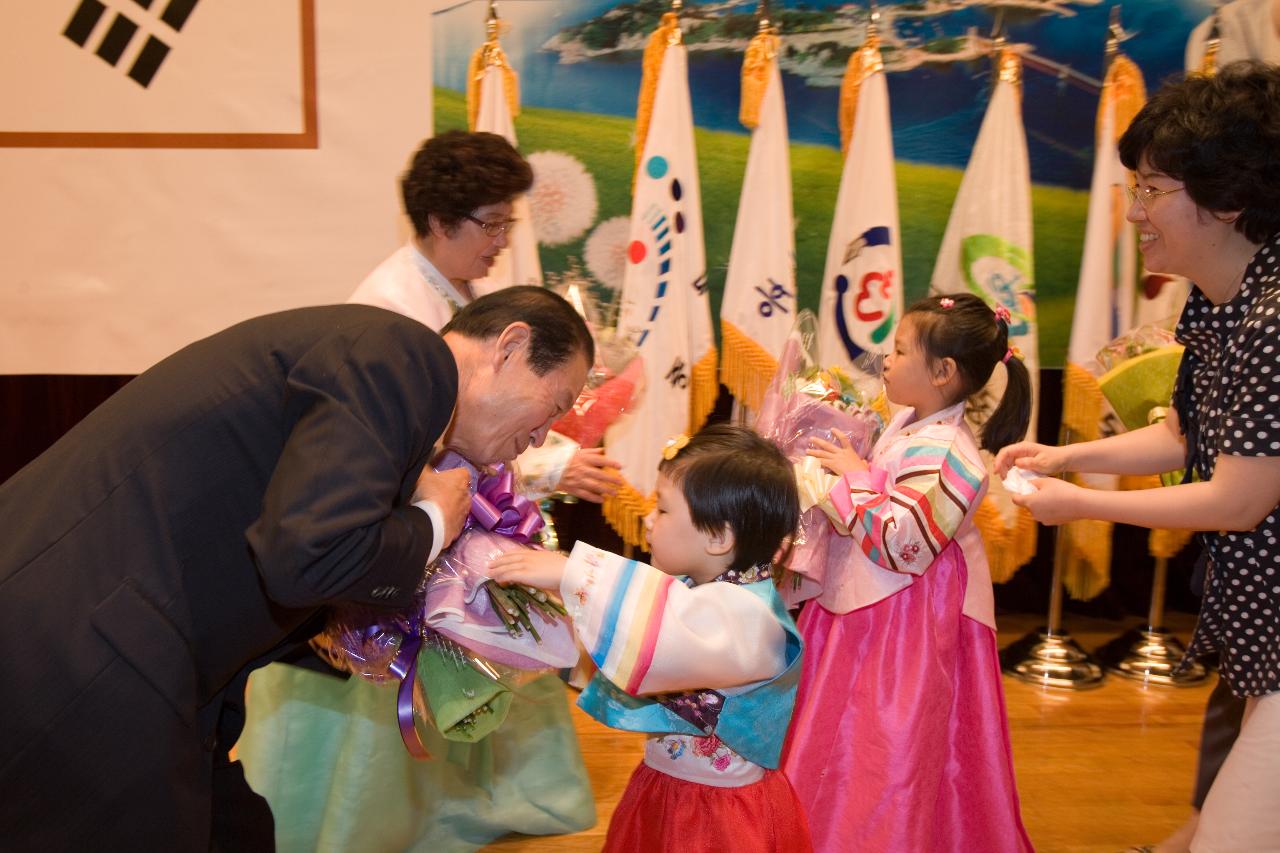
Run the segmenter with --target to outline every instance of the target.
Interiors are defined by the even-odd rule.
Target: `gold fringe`
[[[842,158],[847,152],[850,144],[855,121],[857,104],[861,83],[872,74],[882,72],[884,67],[880,47],[880,40],[874,32],[870,32],[862,46],[850,55],[841,84],[838,112],[838,122],[840,131]]]
[[[1002,583],[1010,579],[1020,567],[1030,561],[1036,552],[1038,525],[1028,510],[1018,507],[1013,525],[1006,526],[1003,515],[992,499],[988,497],[983,500],[973,518],[983,540],[993,583]]]
[[[473,53],[468,66],[466,100],[468,123],[468,129],[475,132],[478,116],[480,93],[480,84],[487,69],[492,66],[499,66],[502,70],[505,93],[510,113],[513,120],[518,117],[520,104],[518,76],[510,65],[504,52],[495,39],[486,42]]]
[[[1113,523],[1092,519],[1083,519],[1064,524],[1057,535],[1067,538],[1062,552],[1064,561],[1063,570],[1063,580],[1065,588],[1075,598],[1086,601],[1095,597],[1109,586]]]
[[[667,47],[683,42],[677,14],[673,12],[665,12],[662,17],[660,24],[651,36],[644,51],[642,62],[642,78],[637,108],[635,132],[636,136],[635,147],[636,173],[641,165],[662,63]]]
[[[638,548],[647,548],[644,530],[644,518],[652,511],[656,504],[656,496],[642,497],[631,484],[624,482],[613,496],[607,497],[602,504],[602,513],[605,519],[626,543]]]
[[[712,346],[705,355],[694,364],[691,373],[689,425],[688,433],[691,435],[701,428],[714,408],[719,394],[719,382],[717,374],[717,350]]]
[[[754,411],[758,411],[769,384],[777,370],[777,360],[757,342],[732,323],[722,319],[721,323],[722,339],[722,356],[720,362],[720,380],[741,404]]]
[[[1172,558],[1189,542],[1193,534],[1191,530],[1173,529],[1152,529],[1149,538],[1149,553],[1156,558]]]
[[[758,127],[761,104],[770,78],[770,69],[777,52],[780,39],[776,34],[769,32],[761,32],[752,38],[745,52],[741,76],[740,123],[749,130]]]
[[[1079,365],[1069,362],[1065,365],[1063,381],[1063,408],[1062,425],[1071,432],[1073,441],[1091,441],[1100,437],[1100,422],[1103,410],[1104,398],[1096,378]]]

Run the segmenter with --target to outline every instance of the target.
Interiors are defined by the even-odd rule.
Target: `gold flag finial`
[[[501,69],[509,111],[513,120],[519,113],[519,100],[518,79],[499,43],[501,24],[494,0],[488,0],[485,24],[485,39],[480,48],[473,53],[468,67],[467,88],[468,129],[475,130],[478,117],[480,94],[480,84],[489,68],[494,67]]]

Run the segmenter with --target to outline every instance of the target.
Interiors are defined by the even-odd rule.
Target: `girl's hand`
[[[522,549],[503,554],[493,559],[489,565],[489,577],[495,581],[504,585],[515,583],[558,592],[567,561],[567,556],[559,552],[530,549]]]
[[[869,469],[867,463],[855,452],[847,435],[837,430],[831,430],[838,443],[837,445],[816,437],[810,440],[808,455],[819,460],[823,467],[832,473],[840,476]]]
[[[994,462],[994,470],[998,477],[1004,478],[1012,466],[1023,468],[1040,474],[1051,475],[1060,473],[1066,469],[1068,460],[1068,452],[1066,448],[1023,441],[1007,446],[998,453]]]
[[[1052,526],[1061,524],[1084,517],[1080,502],[1087,490],[1058,478],[1045,478],[1031,481],[1036,491],[1025,495],[1011,494],[1011,500],[1015,505],[1027,508],[1039,523]]]

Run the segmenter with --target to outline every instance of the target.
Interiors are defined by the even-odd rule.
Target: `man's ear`
[[[935,386],[941,387],[952,381],[958,375],[958,367],[956,361],[951,357],[946,357],[935,362],[932,368],[932,381]]]
[[[726,523],[717,531],[709,535],[706,546],[706,552],[711,556],[718,557],[733,553],[736,542],[732,527]]]
[[[495,371],[517,354],[523,351],[527,351],[531,338],[531,329],[529,325],[521,320],[510,324],[496,337],[493,353],[493,367]]]

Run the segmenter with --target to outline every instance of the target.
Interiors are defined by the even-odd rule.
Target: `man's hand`
[[[819,438],[811,438],[808,455],[817,459],[825,469],[839,476],[855,472],[868,470],[868,465],[854,450],[847,435],[835,429],[831,430],[838,443],[837,445]]]
[[[1029,470],[1039,474],[1048,475],[1058,474],[1066,470],[1068,452],[1066,448],[1046,445],[1025,441],[1007,446],[1000,450],[995,459],[994,466],[995,473],[1002,478],[1006,476],[1010,468],[1015,466]]]
[[[505,585],[515,583],[558,592],[567,561],[566,555],[559,552],[530,549],[521,549],[503,554],[493,559],[489,566],[488,574],[490,578]]]
[[[461,532],[471,506],[470,473],[464,468],[453,468],[439,473],[427,466],[420,475],[411,501],[431,500],[440,508],[444,522],[444,547],[453,542]]]
[[[557,485],[558,490],[588,501],[599,503],[606,497],[614,495],[622,480],[619,472],[620,463],[603,455],[603,450],[599,448],[587,449],[577,450],[566,467]]]

